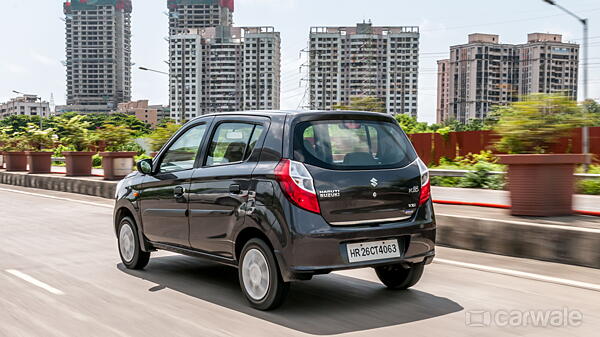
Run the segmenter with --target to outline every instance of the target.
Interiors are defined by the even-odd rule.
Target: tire
[[[255,238],[248,241],[243,248],[240,258],[238,269],[239,280],[242,291],[252,307],[261,310],[271,310],[281,305],[286,297],[289,290],[289,283],[284,282],[280,272],[273,253],[270,248],[263,240]]]
[[[396,289],[398,290],[407,289],[415,285],[420,279],[424,270],[424,266],[423,262],[418,264],[414,264],[409,267],[404,267],[400,264],[377,267],[375,269],[377,276],[384,285],[390,289]]]
[[[122,263],[129,269],[133,269],[137,270],[142,269],[148,264],[150,256],[150,252],[145,252],[141,250],[140,243],[138,237],[137,227],[134,221],[129,217],[125,217],[120,220],[117,234],[118,240],[118,248]]]

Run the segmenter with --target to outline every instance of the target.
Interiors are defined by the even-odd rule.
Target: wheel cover
[[[242,279],[246,292],[252,299],[257,301],[263,299],[267,294],[270,284],[270,278],[269,267],[266,258],[260,250],[253,248],[246,253],[242,262]]]
[[[129,263],[133,260],[135,251],[135,244],[133,231],[129,223],[125,223],[121,228],[119,235],[119,247],[121,255],[125,261]]]

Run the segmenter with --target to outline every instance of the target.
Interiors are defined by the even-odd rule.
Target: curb
[[[67,177],[55,174],[41,175],[22,173],[16,173],[0,171],[0,183],[10,185],[27,187],[50,190],[88,195],[110,199],[114,198],[117,182],[73,177]]]

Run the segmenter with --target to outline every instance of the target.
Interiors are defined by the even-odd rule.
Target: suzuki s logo
[[[378,184],[378,180],[376,178],[372,178],[370,181],[371,185],[374,187],[376,187]]]

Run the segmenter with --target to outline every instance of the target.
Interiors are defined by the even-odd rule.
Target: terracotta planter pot
[[[90,176],[92,171],[92,156],[97,153],[93,152],[61,152],[65,158],[66,168],[66,176]]]
[[[4,152],[4,157],[6,169],[8,171],[27,171],[27,156],[25,152]]]
[[[41,152],[30,151],[26,152],[27,156],[28,168],[28,172],[31,174],[40,174],[51,173],[52,156],[53,152]]]
[[[586,156],[582,154],[519,154],[517,155],[499,155],[499,163],[508,165],[508,184],[511,201],[511,214],[515,215],[536,216],[556,216],[573,214],[572,203],[575,185],[574,173],[576,164],[585,163]]]
[[[123,179],[127,175],[133,171],[133,167],[135,163],[134,158],[137,154],[137,152],[103,152],[99,154],[102,156],[102,165],[104,172],[104,180],[118,180]]]

